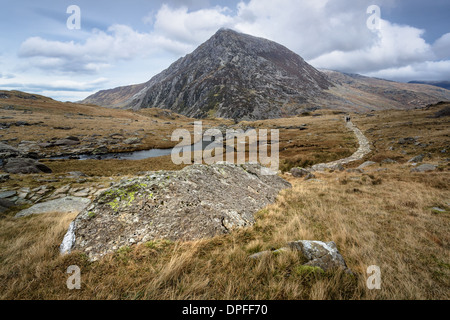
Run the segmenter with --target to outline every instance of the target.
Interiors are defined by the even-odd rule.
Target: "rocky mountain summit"
[[[96,103],[112,106],[123,106],[134,109],[149,108],[153,107],[170,109],[180,114],[198,118],[204,118],[210,116],[237,119],[258,119],[277,118],[298,113],[306,108],[311,107],[310,101],[314,98],[321,96],[324,90],[332,86],[326,76],[308,64],[298,55],[281,45],[271,41],[236,32],[228,29],[220,29],[216,34],[192,53],[178,60],[167,69],[143,85],[124,87],[102,92],[87,98],[83,103]]]
[[[275,200],[280,190],[292,187],[289,183],[276,175],[265,175],[266,168],[256,164],[235,165],[229,164],[217,164],[209,166],[199,165],[192,165],[180,171],[169,171],[151,172],[144,176],[124,181],[102,192],[72,223],[61,246],[62,253],[77,249],[86,252],[91,260],[95,260],[124,246],[161,239],[174,240],[193,240],[231,232],[233,229],[252,225],[255,221],[254,214],[259,210]]]

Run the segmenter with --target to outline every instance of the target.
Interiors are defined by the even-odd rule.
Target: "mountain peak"
[[[237,32],[231,29],[222,28],[193,52],[175,62],[167,69],[133,91],[133,95],[125,101],[126,107],[134,109],[149,108],[165,108],[190,117],[205,118],[210,116],[226,118],[251,120],[273,118],[297,114],[310,106],[312,100],[323,95],[323,91],[331,86],[326,76],[308,64],[298,55],[281,45],[272,41]]]

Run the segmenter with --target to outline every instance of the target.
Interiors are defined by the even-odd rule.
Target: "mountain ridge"
[[[279,118],[297,115],[313,109],[328,107],[350,111],[382,110],[388,108],[408,109],[450,99],[450,92],[428,86],[401,84],[395,82],[326,70],[319,71],[305,61],[302,57],[276,42],[236,32],[230,29],[220,29],[217,33],[191,53],[177,60],[166,69],[145,83],[100,91],[81,102],[110,107],[134,109],[151,108],[169,109],[182,115],[197,118],[219,117],[240,120],[251,120]]]

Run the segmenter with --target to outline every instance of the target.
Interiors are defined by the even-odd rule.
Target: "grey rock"
[[[351,273],[350,269],[347,266],[343,257],[339,252],[335,243],[333,242],[310,241],[306,240],[302,240],[289,243],[289,247],[296,250],[302,252],[305,257],[309,260],[305,265],[309,266],[318,267],[326,271],[341,268],[345,270],[346,272]]]
[[[28,216],[34,214],[41,214],[45,213],[58,212],[63,214],[68,213],[77,213],[83,210],[91,203],[91,199],[72,197],[63,198],[42,203],[37,204],[27,209],[21,211],[16,214],[15,218],[19,218]]]
[[[338,269],[342,269],[347,273],[352,274],[351,270],[347,266],[345,260],[339,252],[335,243],[333,242],[327,242],[303,240],[288,242],[287,246],[273,251],[262,251],[249,256],[250,259],[259,259],[266,255],[285,252],[290,250],[299,251],[308,262],[304,264],[305,266],[318,267],[325,271],[330,271]]]
[[[396,164],[397,162],[397,161],[387,158],[389,159],[385,159],[380,163],[385,164]]]
[[[398,140],[398,144],[402,145],[407,144],[413,144],[417,142],[416,139],[417,138],[408,137],[406,138],[402,138]]]
[[[80,141],[78,137],[74,136],[69,136],[64,139],[69,140],[80,142],[78,141]]]
[[[10,175],[8,174],[0,174],[0,183],[2,183],[8,181],[10,179]]]
[[[347,169],[346,172],[351,173],[360,173],[360,174],[364,173],[364,170],[360,168],[349,168],[351,169]]]
[[[3,213],[7,211],[12,207],[14,206],[14,203],[11,201],[7,199],[0,199],[0,213]]]
[[[51,173],[52,171],[51,169],[36,160],[27,158],[12,158],[7,160],[3,168],[5,172],[10,173],[16,174],[20,173],[24,174],[37,173]]]
[[[117,184],[98,195],[91,206],[79,214],[75,221],[75,240],[74,248],[86,252],[92,261],[114,251],[113,247],[119,248],[129,244],[129,239],[133,238],[138,243],[144,243],[153,239],[190,240],[205,238],[228,233],[237,228],[248,226],[254,223],[254,213],[275,200],[280,190],[291,187],[289,183],[275,175],[264,175],[262,166],[254,164],[237,165],[227,164],[215,164],[210,166],[200,165],[192,165],[181,170],[172,172],[168,171],[154,172],[144,177],[137,177]]]
[[[141,139],[139,138],[129,138],[123,141],[124,144],[129,144],[129,145],[133,144],[137,144],[141,142]]]
[[[20,150],[11,146],[7,144],[3,143],[0,142],[0,159],[7,159],[7,158],[19,156],[21,154]]]
[[[90,195],[91,191],[90,189],[83,189],[78,191],[77,191],[72,194],[73,196],[78,197],[88,197]]]
[[[437,169],[437,166],[430,164],[423,164],[419,166],[419,167],[411,169],[411,172],[418,172],[420,173],[434,171]]]
[[[86,177],[88,176],[84,173],[79,171],[74,171],[72,172],[68,172],[69,177]]]
[[[310,172],[309,170],[302,168],[292,168],[290,171],[293,177],[297,177],[298,178],[307,176]]]
[[[309,173],[305,176],[304,180],[306,181],[311,180],[316,178],[316,177],[313,173]]]
[[[54,142],[53,143],[54,146],[70,146],[79,145],[80,143],[79,141],[71,139],[59,139],[61,140],[57,140]]]
[[[0,192],[0,199],[10,198],[16,196],[17,194],[17,192],[15,191],[3,191],[5,192]]]
[[[371,161],[367,161],[365,162],[358,167],[358,169],[363,169],[369,166],[375,165],[377,163],[372,161]]]
[[[409,163],[419,163],[423,161],[425,157],[426,156],[422,154],[420,155],[419,155],[415,157],[414,157],[407,162]]]

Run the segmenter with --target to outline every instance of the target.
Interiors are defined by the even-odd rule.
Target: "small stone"
[[[10,179],[10,175],[8,174],[0,174],[0,183],[2,183],[8,181]]]
[[[422,155],[419,155],[415,157],[414,157],[407,162],[408,163],[419,163],[423,161],[425,156],[426,155],[420,154]]]
[[[360,174],[364,173],[364,170],[359,168],[350,168],[352,169],[347,169],[346,172],[351,173],[360,173]]]
[[[17,195],[17,192],[15,191],[5,191],[0,193],[0,199],[4,199],[13,197]]]
[[[388,158],[388,159],[383,160],[381,163],[384,164],[394,164],[398,162],[394,160]]]
[[[357,168],[359,169],[363,169],[369,166],[375,165],[376,163],[377,162],[370,161],[366,161],[366,162],[362,164]]]
[[[86,177],[88,176],[84,173],[79,171],[75,171],[73,172],[68,172],[69,179],[71,177]]]
[[[141,142],[141,139],[139,138],[131,138],[124,140],[123,143],[126,144],[132,145],[133,144],[137,144]]]
[[[68,190],[69,192],[70,186],[71,185],[66,185],[64,186],[59,188],[55,190],[53,194],[54,196],[63,194],[67,194]]]
[[[292,168],[290,171],[293,177],[304,177],[311,173],[310,172],[310,171],[303,168],[298,168]]]
[[[304,179],[305,181],[313,179],[317,178],[316,177],[313,173],[308,173],[305,177]]]

